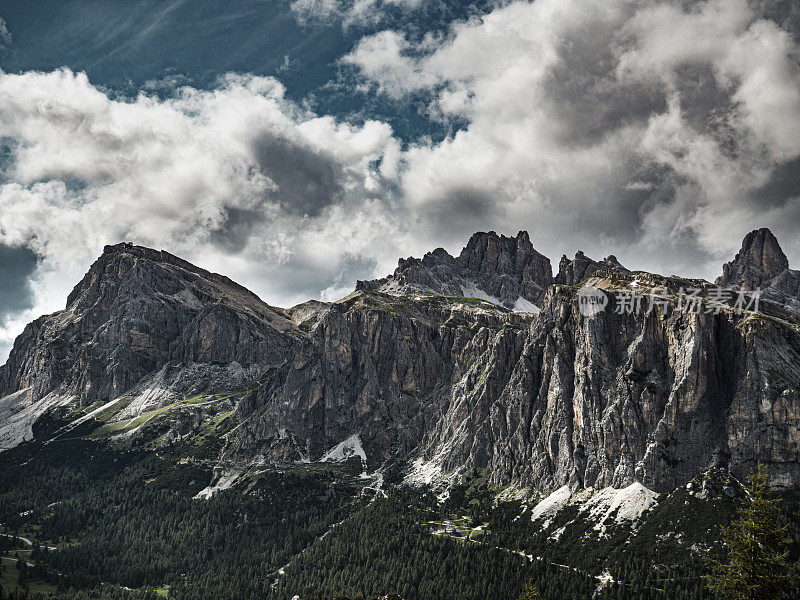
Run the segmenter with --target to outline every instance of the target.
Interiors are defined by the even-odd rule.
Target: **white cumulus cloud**
[[[371,120],[358,127],[304,111],[284,99],[282,86],[275,79],[230,75],[208,92],[185,87],[165,101],[143,94],[131,100],[114,98],[93,86],[85,75],[64,69],[49,73],[0,74],[0,138],[9,140],[11,155],[0,190],[0,244],[29,247],[42,259],[35,276],[36,306],[0,330],[0,336],[7,342],[30,316],[60,308],[68,291],[106,244],[126,240],[170,250],[202,265],[242,280],[273,303],[287,303],[318,295],[339,277],[370,274],[380,261],[385,268],[399,251],[392,244],[400,230],[392,209],[391,185],[398,170],[399,146],[388,125]]]
[[[430,116],[467,125],[440,143],[422,141],[406,151],[402,190],[421,226],[463,234],[487,223],[509,231],[524,223],[542,248],[556,254],[580,246],[594,253],[614,250],[638,262],[637,266],[711,276],[718,260],[732,252],[753,224],[773,226],[793,252],[800,250],[791,234],[798,205],[797,195],[764,199],[763,190],[778,169],[789,169],[800,154],[800,72],[796,42],[790,33],[760,15],[746,0],[712,0],[694,3],[617,0],[540,0],[510,3],[482,17],[453,25],[446,35],[413,41],[400,32],[388,30],[363,38],[342,62],[356,68],[366,86],[396,99],[428,93]]]
[[[351,289],[356,278],[386,274],[398,258],[441,246],[456,252],[473,231],[493,229],[507,233],[528,229],[537,248],[553,258],[582,249],[595,258],[612,252],[631,267],[713,278],[752,227],[772,226],[796,267],[800,254],[800,75],[798,37],[786,20],[768,20],[757,4],[741,0],[670,1],[664,0],[504,0],[487,14],[451,24],[444,32],[416,36],[389,29],[361,38],[340,62],[359,76],[363,94],[382,94],[398,104],[411,102],[453,131],[443,139],[398,140],[387,123],[372,119],[356,125],[310,111],[287,99],[277,79],[229,74],[212,89],[179,88],[169,97],[143,93],[134,98],[116,98],[70,70],[0,74],[0,136],[6,146],[0,190],[0,245],[33,249],[40,258],[31,283],[36,306],[0,326],[0,344],[9,341],[32,316],[60,307],[67,293],[105,244],[126,240],[166,249],[242,282],[271,303],[287,305],[311,297],[333,298]],[[381,21],[380,12],[398,3],[410,10],[425,8],[425,0],[294,0],[297,16]]]

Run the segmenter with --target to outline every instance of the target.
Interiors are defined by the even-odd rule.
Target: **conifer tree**
[[[792,591],[795,580],[788,558],[789,537],[785,525],[781,525],[780,500],[773,496],[767,484],[767,474],[760,463],[745,488],[746,496],[739,507],[737,517],[730,526],[722,529],[727,554],[722,561],[712,561],[708,587],[724,600],[779,600]]]
[[[518,599],[519,600],[540,600],[541,596],[539,591],[537,587],[533,584],[533,581],[529,579],[526,583]]]

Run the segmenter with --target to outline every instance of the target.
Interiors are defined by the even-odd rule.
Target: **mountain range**
[[[273,307],[241,285],[165,252],[124,243],[108,246],[69,295],[64,310],[35,319],[18,338],[0,376],[0,551],[18,570],[1,577],[64,600],[105,599],[297,599],[333,593],[365,598],[396,592],[407,600],[514,598],[528,577],[536,581],[545,598],[709,598],[702,574],[708,557],[719,550],[720,527],[729,523],[748,477],[760,464],[792,512],[800,485],[800,279],[769,229],[751,232],[716,282],[647,273],[622,266],[616,258],[561,257],[557,273],[523,231],[514,237],[476,232],[456,258],[440,248],[418,258],[401,259],[393,275],[359,283],[351,294],[334,303],[312,300],[290,308]]]
[[[436,485],[472,468],[488,469],[495,484],[517,484],[543,490],[624,487],[637,482],[656,492],[672,490],[713,466],[744,477],[758,461],[767,466],[773,485],[788,489],[800,486],[800,344],[799,279],[769,229],[749,233],[736,257],[725,265],[717,284],[731,290],[764,288],[759,312],[734,310],[733,302],[711,309],[711,283],[628,270],[612,256],[597,262],[578,252],[572,261],[563,256],[554,276],[549,259],[536,251],[525,231],[514,237],[476,232],[457,258],[440,248],[420,258],[401,259],[395,273],[381,280],[359,282],[355,292],[335,303],[312,301],[287,309],[273,307],[226,277],[208,272],[167,253],[125,243],[108,247],[70,294],[65,310],[32,321],[18,338],[0,376],[0,443],[5,449],[33,439],[43,441],[79,429],[97,437],[139,439],[165,445],[199,432],[217,414],[208,405],[188,406],[191,397],[227,394],[232,412],[225,420],[216,467],[218,477],[244,472],[253,465],[314,463],[337,449],[362,455],[364,472],[380,472],[393,465],[405,469],[406,480]],[[614,309],[613,294],[631,287],[644,297],[661,289],[665,299],[655,310],[630,312]],[[609,309],[595,316],[582,316],[576,298],[586,285],[613,298]],[[703,310],[692,311],[676,306],[683,286],[703,290]],[[40,424],[53,416],[65,422],[51,432]],[[192,417],[173,415],[176,405]]]

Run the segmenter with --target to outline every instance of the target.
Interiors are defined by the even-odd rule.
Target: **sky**
[[[484,0],[476,3],[451,0],[0,0],[0,364],[23,326],[37,316],[63,308],[67,294],[107,244],[128,241],[166,250],[245,284],[272,305],[289,306],[309,298],[336,299],[352,291],[356,280],[382,276],[394,270],[397,259],[442,247],[456,254],[474,231],[529,232],[535,247],[554,261],[580,250],[597,259],[613,253],[629,268],[714,279],[751,229],[766,226],[775,231],[794,267],[800,266],[800,13],[800,4],[791,0]]]

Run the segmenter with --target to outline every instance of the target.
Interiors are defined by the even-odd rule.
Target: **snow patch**
[[[532,313],[536,314],[540,312],[540,308],[532,303],[526,299],[520,296],[516,301],[512,310],[515,312],[521,312]]]

